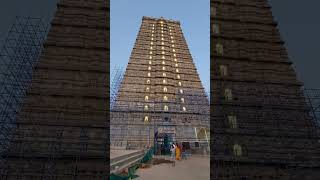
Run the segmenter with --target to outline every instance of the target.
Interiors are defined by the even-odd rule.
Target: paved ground
[[[164,164],[154,165],[150,168],[144,169],[139,169],[137,173],[139,176],[138,180],[209,180],[210,178],[210,158],[208,157],[197,156],[193,156],[186,160],[176,161],[176,165],[174,167],[170,164]]]

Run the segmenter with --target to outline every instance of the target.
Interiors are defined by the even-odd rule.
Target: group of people
[[[177,143],[172,143],[170,149],[171,154],[171,158],[173,161],[174,163],[175,161],[176,160],[181,160],[182,158],[183,153],[185,150],[182,145],[181,145]]]

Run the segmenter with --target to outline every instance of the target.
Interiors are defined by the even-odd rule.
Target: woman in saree
[[[177,143],[176,146],[176,160],[180,160],[181,158],[181,149],[179,145]]]

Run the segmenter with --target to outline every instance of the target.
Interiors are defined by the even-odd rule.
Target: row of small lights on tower
[[[165,46],[164,37],[164,22],[160,20],[161,38],[161,55],[162,65],[163,74],[162,72],[164,88],[163,86],[163,92],[166,93],[168,92],[168,89],[166,85],[168,83],[166,77],[167,77],[165,63],[166,65],[165,50],[164,52],[165,49],[164,44]],[[175,72],[177,73],[178,85],[180,88],[178,93],[183,94],[182,84],[180,80],[181,78],[178,67],[179,65],[177,59],[176,51],[175,46],[175,42],[171,26],[169,26],[169,33],[171,41],[171,46],[173,54],[175,66]],[[150,47],[149,56],[149,63],[147,75],[148,76],[147,83],[146,92],[150,92],[150,88],[149,86],[151,83],[150,76],[151,78],[151,70],[152,60],[153,56],[152,56],[154,48],[153,46],[154,44],[154,36],[155,26],[156,25],[152,24]],[[163,107],[164,112],[169,110],[169,108],[167,104],[166,103]],[[163,96],[163,101],[167,102],[168,100],[167,94]],[[148,104],[144,105],[144,109],[146,112],[149,108]],[[149,117],[145,116],[143,121],[148,122],[149,121]],[[145,97],[145,101],[147,102],[149,101],[149,97],[147,94]],[[181,97],[181,103],[185,103],[185,99]],[[186,111],[186,107],[184,106],[183,105],[182,110],[182,111]]]
[[[229,122],[230,128],[235,129],[239,128],[238,127],[237,118],[238,117],[232,114],[227,116]],[[218,41],[215,46],[215,53],[216,51],[217,55],[222,56],[224,55],[224,49],[223,44],[222,44]],[[220,76],[224,77],[228,76],[228,66],[223,64],[221,64],[220,66],[219,64]],[[241,145],[237,144],[234,144],[233,147],[234,155],[239,156],[243,155],[242,154],[242,149]],[[225,100],[228,101],[232,101],[233,97],[232,96],[232,90],[228,88],[227,87],[224,91]],[[214,23],[212,26],[212,30],[214,34],[219,35],[217,34],[221,34],[221,32],[219,24]],[[217,14],[217,10],[215,7],[211,7],[211,15],[216,16]]]

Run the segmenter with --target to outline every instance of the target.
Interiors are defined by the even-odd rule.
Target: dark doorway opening
[[[173,144],[173,139],[172,134],[168,134],[166,133],[160,134],[156,133],[155,136],[155,144],[156,154],[161,155],[169,155],[170,153],[170,149],[172,142]]]

